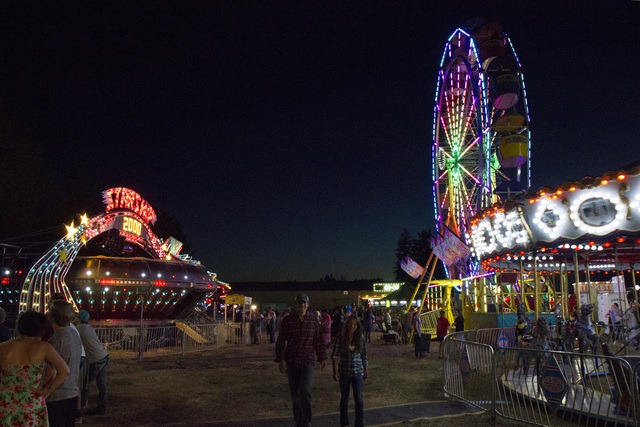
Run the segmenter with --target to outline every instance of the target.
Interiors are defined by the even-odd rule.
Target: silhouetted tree
[[[410,277],[401,269],[400,265],[400,261],[404,259],[407,256],[411,256],[412,244],[412,239],[409,231],[405,228],[402,233],[397,243],[396,252],[396,261],[394,270],[395,276],[395,280],[403,282],[407,281]]]

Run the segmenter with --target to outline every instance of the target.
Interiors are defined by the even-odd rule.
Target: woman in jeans
[[[368,375],[367,369],[368,363],[367,355],[362,325],[357,316],[350,316],[347,320],[344,328],[335,341],[332,354],[333,376],[334,380],[339,381],[341,394],[340,407],[340,426],[349,426],[348,413],[348,408],[350,389],[353,389],[354,400],[355,404],[356,427],[364,426],[363,415],[363,389],[364,381]]]

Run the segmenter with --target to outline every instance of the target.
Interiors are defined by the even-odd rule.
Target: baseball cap
[[[84,310],[80,310],[78,314],[78,318],[84,323],[86,323],[88,322],[90,318],[90,314],[88,311]]]
[[[308,303],[309,302],[309,298],[306,294],[302,293],[299,293],[296,298],[296,301],[304,301]]]

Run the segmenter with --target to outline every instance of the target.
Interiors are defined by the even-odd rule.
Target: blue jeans
[[[293,410],[294,418],[297,427],[305,427],[310,425],[312,417],[311,399],[312,395],[312,385],[314,366],[315,362],[311,362],[298,367],[293,363],[287,363],[287,373]]]
[[[107,383],[106,374],[107,367],[109,360],[109,355],[103,359],[89,365],[88,376],[86,383],[85,381],[86,388],[82,390],[82,406],[85,406],[89,397],[89,387],[92,381],[95,379],[99,392],[98,408],[103,410],[106,409],[108,401]]]
[[[354,397],[355,407],[355,427],[360,427],[364,426],[363,415],[363,388],[364,382],[363,375],[362,374],[351,377],[345,377],[341,376],[339,381],[341,394],[340,405],[340,422],[341,426],[349,426],[348,411],[350,392],[350,388],[352,388]]]

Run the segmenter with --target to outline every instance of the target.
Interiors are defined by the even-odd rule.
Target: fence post
[[[186,353],[186,341],[187,337],[185,332],[184,330],[180,330],[181,338],[182,346],[181,344],[182,350],[182,355],[183,357]]]
[[[492,380],[491,381],[491,420],[494,425],[496,423],[497,415],[497,409],[496,411],[497,403],[497,368],[496,366],[498,357],[492,347],[492,353],[491,376]]]
[[[145,341],[144,332],[144,326],[142,323],[139,328],[139,332],[138,351],[138,359],[140,362],[143,358],[144,346],[144,339]]]

